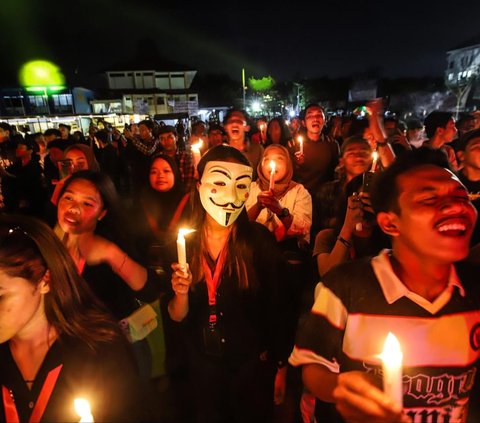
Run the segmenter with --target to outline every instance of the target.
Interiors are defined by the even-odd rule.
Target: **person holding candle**
[[[142,399],[144,390],[140,382],[130,346],[113,317],[91,292],[88,286],[79,274],[68,252],[49,227],[39,220],[13,215],[2,215],[0,219],[0,387],[2,394],[0,401],[0,422],[30,421],[43,422],[74,422],[80,420],[74,409],[74,400],[79,397],[88,398],[94,421],[147,421],[151,418]]]
[[[303,124],[305,127],[305,133],[301,134],[303,140],[301,153],[297,138],[295,138],[296,144],[293,149],[294,179],[305,186],[313,198],[322,184],[333,179],[334,175],[334,170],[338,163],[339,151],[339,146],[337,142],[323,133],[325,122],[325,114],[323,108],[317,104],[310,104],[305,108]]]
[[[450,170],[448,161],[443,152],[425,148],[407,152],[381,173],[373,185],[372,202],[379,226],[391,238],[392,249],[383,251],[377,256],[342,264],[326,274],[316,289],[315,302],[309,315],[298,330],[296,344],[290,358],[290,364],[302,367],[304,385],[319,399],[335,405],[336,410],[324,406],[322,418],[327,421],[338,421],[340,414],[346,421],[421,422],[425,420],[467,422],[467,416],[478,422],[478,399],[473,390],[480,360],[479,335],[480,320],[479,287],[474,274],[462,261],[469,254],[469,242],[477,216],[465,188]],[[402,384],[403,403],[382,391],[382,367],[379,357],[389,331],[397,338],[403,358],[402,371],[398,372],[394,384]]]
[[[256,130],[251,136],[251,142],[254,143],[258,144],[265,145],[265,144],[267,140],[267,127],[268,119],[264,116],[262,116],[257,118],[255,122]]]
[[[292,180],[293,172],[293,165],[288,150],[283,146],[275,144],[266,147],[262,159],[257,168],[258,178],[250,187],[250,194],[246,203],[249,219],[262,224],[275,234],[277,241],[281,242],[292,237],[300,243],[308,245],[312,218],[312,203],[311,196],[302,184],[297,183]],[[275,169],[272,176],[270,162],[275,163]],[[274,182],[273,190],[270,186],[272,178]]]
[[[324,133],[325,115],[323,108],[317,104],[309,104],[305,109],[303,114],[304,118],[303,123],[305,127],[305,131],[303,131],[294,138],[290,151],[294,168],[294,172],[293,179],[304,186],[312,197],[313,212],[313,216],[317,216],[321,202],[317,200],[317,196],[322,186],[326,183],[333,180],[335,175],[335,170],[338,164],[339,156],[339,143]],[[315,233],[313,224],[310,239],[314,239]],[[300,144],[298,140],[298,135],[302,136],[302,144],[300,150]]]
[[[206,151],[207,143],[206,144],[207,138],[207,133],[206,126],[205,122],[201,120],[197,120],[191,124],[191,135],[188,141],[188,145],[192,146],[199,143],[201,140],[201,155]]]
[[[158,153],[151,158],[149,180],[140,195],[140,211],[137,206],[131,208],[131,214],[135,216],[133,220],[135,227],[136,239],[140,256],[145,257],[147,264],[155,266],[156,270],[162,273],[169,269],[171,264],[175,259],[175,239],[180,223],[189,220],[189,209],[188,204],[190,193],[186,193],[175,159],[163,153]]]
[[[191,393],[195,398],[196,422],[233,422],[272,421],[273,401],[280,403],[284,396],[286,371],[285,360],[288,355],[293,323],[288,321],[289,309],[285,295],[284,262],[273,237],[263,225],[249,222],[244,206],[249,194],[253,170],[245,156],[235,148],[225,145],[210,148],[202,158],[198,167],[200,179],[194,199],[192,232],[186,239],[186,265],[173,263],[172,285],[174,293],[168,307],[170,318],[181,323],[187,345],[188,361],[191,373]]]
[[[306,298],[310,298],[313,288],[312,265],[310,243],[310,231],[312,220],[312,200],[310,195],[303,185],[292,180],[293,166],[289,152],[285,147],[278,144],[273,144],[266,147],[262,159],[257,168],[258,180],[252,183],[246,205],[249,219],[263,225],[274,234],[280,249],[287,262],[288,282],[287,286],[294,310],[294,320],[309,307],[304,304]],[[275,184],[273,189],[269,189],[269,164],[272,160],[275,164],[275,171],[273,175]]]

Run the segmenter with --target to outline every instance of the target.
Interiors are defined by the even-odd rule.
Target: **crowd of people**
[[[480,420],[480,382],[476,376],[480,362],[480,284],[475,280],[480,262],[480,224],[476,223],[480,199],[480,115],[467,113],[456,119],[451,112],[434,110],[424,118],[405,121],[384,113],[380,98],[363,107],[365,114],[328,115],[319,104],[310,104],[288,124],[281,116],[253,119],[242,109],[230,108],[222,123],[193,122],[189,131],[148,119],[119,128],[91,128],[85,136],[64,124],[41,133],[22,135],[5,122],[0,122],[0,383],[2,390],[0,421],[78,421],[82,414],[73,406],[79,398],[88,400],[91,421],[226,422],[314,423],[327,422],[474,422]],[[393,332],[402,348],[401,401],[388,395],[382,383],[385,370],[379,357],[388,334]]]

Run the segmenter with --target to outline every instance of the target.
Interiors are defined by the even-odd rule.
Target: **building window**
[[[46,106],[46,99],[44,96],[40,95],[36,96],[30,96],[28,97],[29,103],[33,106],[37,107],[41,107]]]
[[[23,108],[22,97],[18,96],[4,96],[4,103],[6,108]]]
[[[71,106],[72,104],[72,95],[70,94],[60,94],[58,95],[52,95],[52,98],[55,106],[61,106],[59,107],[66,106]]]

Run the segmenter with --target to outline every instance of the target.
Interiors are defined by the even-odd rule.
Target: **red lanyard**
[[[213,276],[210,268],[204,255],[202,258],[202,264],[207,286],[210,310],[209,323],[213,325],[217,322],[216,309],[216,295],[217,289],[220,283],[220,276],[223,269],[224,264],[226,256],[228,241],[227,240],[218,258]]]
[[[52,393],[63,365],[62,364],[49,372],[44,383],[29,419],[29,423],[33,423],[40,422]],[[13,393],[4,386],[2,386],[2,393],[6,422],[11,423],[19,423],[19,418],[13,397]]]

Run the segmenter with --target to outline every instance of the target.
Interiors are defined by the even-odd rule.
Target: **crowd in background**
[[[375,256],[392,247],[391,239],[378,224],[370,193],[372,179],[409,153],[426,147],[443,155],[447,167],[467,188],[470,201],[478,211],[480,204],[480,114],[466,112],[455,118],[452,113],[436,110],[421,119],[402,120],[384,113],[381,99],[367,103],[362,114],[329,115],[317,104],[309,104],[300,116],[285,120],[282,116],[252,118],[242,109],[229,109],[222,123],[194,121],[186,128],[180,121],[175,127],[149,119],[116,128],[105,122],[101,130],[92,124],[87,134],[73,133],[66,123],[37,134],[21,133],[5,122],[0,122],[0,215],[14,228],[28,226],[8,242],[35,232],[29,218],[39,219],[46,234],[49,226],[56,235],[55,248],[63,249],[57,260],[67,260],[68,286],[86,282],[88,293],[79,293],[74,306],[99,318],[124,364],[128,387],[144,393],[143,403],[132,405],[140,420],[175,422],[191,421],[210,422],[242,421],[313,422],[316,391],[312,385],[302,383],[301,358],[293,352],[296,332],[316,302],[315,287],[320,280],[344,263]],[[145,304],[150,304],[157,315],[155,328],[133,340],[128,319]],[[188,266],[177,262],[177,235],[182,226],[196,231],[186,238]],[[210,212],[216,194],[233,184],[229,212]],[[101,418],[130,421],[128,406],[117,399]],[[48,336],[77,335],[89,322],[82,321],[76,330],[55,322],[54,333],[44,328]],[[470,261],[477,266],[480,225],[476,224],[469,242]],[[219,261],[225,268],[226,280],[211,295],[207,274],[215,280]],[[118,321],[131,342],[124,345],[109,324]],[[6,270],[0,244],[0,277]],[[210,331],[204,329],[203,316],[209,316]],[[124,356],[123,349],[131,350],[133,364]],[[49,263],[43,265],[42,281],[48,275]],[[55,420],[60,414],[48,409],[47,415]],[[244,178],[252,182],[245,186],[234,181]],[[217,317],[224,332],[216,332]],[[127,387],[117,388],[124,399]],[[222,174],[221,184],[211,175]],[[65,352],[76,348],[67,342]],[[30,389],[37,385],[25,379]],[[87,308],[89,296],[96,298]]]

